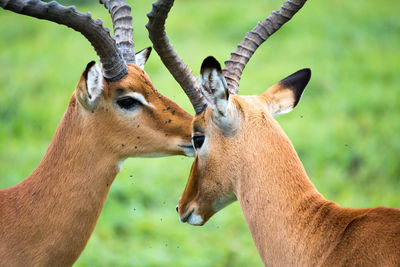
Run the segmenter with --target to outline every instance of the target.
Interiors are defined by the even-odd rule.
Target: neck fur
[[[119,170],[117,157],[105,152],[100,144],[96,144],[95,140],[91,140],[91,132],[85,124],[85,117],[80,112],[73,98],[42,161],[34,172],[19,184],[8,189],[0,191],[0,265],[3,260],[11,259],[17,262],[3,262],[7,265],[17,265],[28,262],[33,265],[49,266],[70,265],[76,260],[85,246],[94,228],[103,206],[110,187]]]
[[[319,253],[306,244],[310,238],[319,238],[321,233],[319,229],[310,227],[310,221],[316,220],[316,212],[323,207],[328,208],[335,203],[326,201],[317,191],[310,181],[291,143],[276,121],[265,115],[260,123],[259,119],[251,126],[252,130],[246,132],[246,151],[252,151],[252,155],[247,155],[242,160],[246,167],[235,185],[237,196],[257,248],[265,264],[272,265],[297,265],[303,261],[309,263],[309,257]],[[249,138],[259,141],[249,146]],[[321,250],[327,249],[321,241]]]

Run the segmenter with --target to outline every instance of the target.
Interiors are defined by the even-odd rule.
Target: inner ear
[[[97,105],[99,96],[102,94],[103,88],[103,76],[101,71],[97,64],[93,60],[87,64],[87,65],[82,75],[81,80],[77,88],[77,96],[78,100],[82,105],[86,109],[90,111],[94,110]]]
[[[136,63],[139,67],[143,69],[145,64],[147,61],[151,53],[152,49],[151,47],[148,47],[140,51],[135,54]]]
[[[222,132],[225,136],[233,136],[239,127],[240,120],[237,115],[236,110],[229,96],[228,86],[224,77],[222,74],[221,67],[218,61],[212,57],[207,57],[203,62],[201,67],[200,82],[200,86],[203,94],[213,112],[213,119],[219,127]]]
[[[200,83],[202,92],[207,101],[209,105],[213,110],[216,115],[220,115],[225,116],[228,103],[229,99],[229,92],[227,84],[222,72],[220,63],[213,57],[209,55],[203,62],[201,66],[200,77]]]

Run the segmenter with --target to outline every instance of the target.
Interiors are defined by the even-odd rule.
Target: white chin
[[[188,219],[187,222],[192,225],[197,225],[197,226],[202,224],[203,222],[203,220],[201,216],[199,215],[195,215],[197,214],[192,213]]]
[[[185,146],[183,147],[184,153],[185,155],[189,157],[194,157],[195,153],[194,149],[192,148],[194,147]]]

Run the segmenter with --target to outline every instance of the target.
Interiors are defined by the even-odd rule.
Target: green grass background
[[[311,179],[322,194],[346,207],[390,206],[400,208],[400,74],[400,2],[396,0],[377,1],[371,0],[356,1],[332,0],[328,1],[309,1],[295,17],[260,48],[245,69],[240,87],[240,94],[259,94],[277,81],[303,67],[311,67],[313,75],[300,103],[292,113],[277,118],[291,139]],[[195,227],[180,223],[174,208],[185,185],[193,158],[170,157],[158,159],[128,159],[114,183],[93,235],[75,266],[262,266],[237,202],[217,214],[203,227]],[[61,118],[81,73],[89,61],[97,58],[89,43],[79,34],[65,27],[0,10],[0,188],[6,188],[19,182],[31,173],[41,160]],[[168,33],[175,48],[197,75],[203,58],[212,54],[221,61],[227,59],[245,33],[272,11],[280,7],[282,0],[226,1],[218,0],[182,1],[175,4],[167,24]],[[157,54],[153,53],[145,68],[159,91],[193,113],[189,101],[161,63]],[[151,45],[144,26],[147,22],[146,14],[151,8],[151,1],[127,0],[133,7],[136,50]],[[77,7],[82,11],[91,11],[95,18],[102,17],[110,27],[109,14],[95,1],[86,1]]]

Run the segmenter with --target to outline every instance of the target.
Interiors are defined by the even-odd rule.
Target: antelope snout
[[[183,210],[181,206],[180,208],[178,204],[176,207],[176,209],[180,217],[180,221],[183,223],[187,222],[187,223],[192,225],[199,226],[203,225],[205,221],[203,220],[202,216],[196,213],[196,208],[192,206],[187,206],[189,207],[185,210]]]

